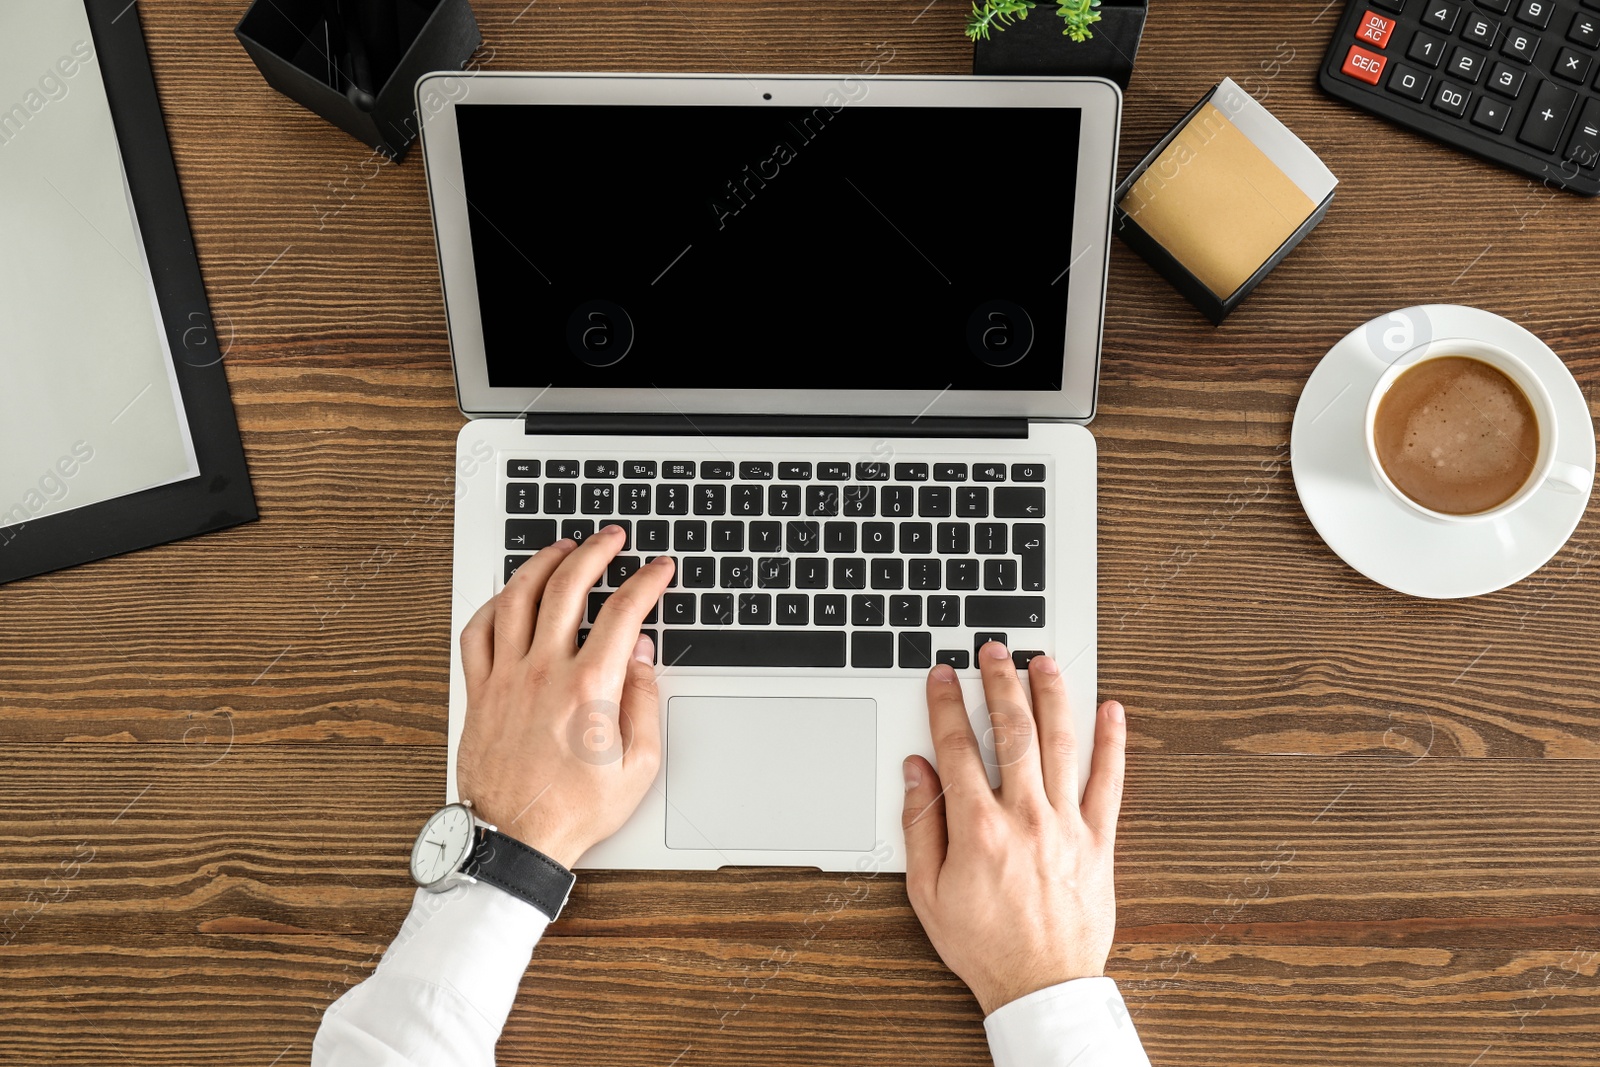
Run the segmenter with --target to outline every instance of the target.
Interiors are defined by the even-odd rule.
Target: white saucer
[[[1291,462],[1296,489],[1307,516],[1328,546],[1354,569],[1377,583],[1412,596],[1441,599],[1471,597],[1507,587],[1539,569],[1561,549],[1583,516],[1590,494],[1562,490],[1549,484],[1508,515],[1478,524],[1439,525],[1413,513],[1380,487],[1370,469],[1364,445],[1364,418],[1371,390],[1395,357],[1430,338],[1467,337],[1496,345],[1520,356],[1544,383],[1554,404],[1558,426],[1557,459],[1595,472],[1596,438],[1584,394],[1558,355],[1530,332],[1501,317],[1479,309],[1450,305],[1426,305],[1386,315],[1353,331],[1332,348],[1312,373],[1299,400],[1292,429]]]

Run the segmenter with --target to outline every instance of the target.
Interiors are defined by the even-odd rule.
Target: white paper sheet
[[[0,6],[0,528],[197,476],[199,469],[137,224],[84,6],[72,0],[5,0]]]

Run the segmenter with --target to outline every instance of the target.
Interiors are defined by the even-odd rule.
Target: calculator
[[[1600,0],[1353,0],[1346,8],[1320,72],[1321,87],[1332,96],[1375,113],[1398,124],[1560,188],[1588,196],[1600,195]]]

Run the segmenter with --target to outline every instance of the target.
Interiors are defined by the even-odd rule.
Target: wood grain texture
[[[1596,205],[1549,192],[1321,98],[1313,79],[1337,8],[1285,0],[1157,0],[1126,107],[1121,158],[1127,167],[1222,74],[1233,75],[1307,140],[1343,180],[1331,215],[1220,330],[1210,327],[1125,247],[1113,248],[1100,420],[1101,689],[1131,707],[1134,753],[1118,855],[1120,935],[1110,967],[1158,1065],[1600,1065],[1600,619],[1600,540],[1593,510],[1552,565],[1510,590],[1462,603],[1425,603],[1382,590],[1351,571],[1320,542],[1297,503],[1285,449],[1296,397],[1318,357],[1373,314],[1420,302],[1465,302],[1509,316],[1547,339],[1600,402],[1600,262],[1592,253]],[[142,15],[262,513],[257,524],[0,588],[0,858],[2,1063],[255,1066],[305,1062],[320,1012],[372,968],[409,904],[402,859],[417,825],[442,795],[455,406],[420,158],[392,165],[268,88],[230,34],[243,0],[145,0]],[[700,874],[610,873],[586,876],[537,955],[500,1050],[503,1064],[981,1064],[987,1061],[977,1009],[923,940],[896,877],[861,886],[815,872],[749,869]],[[479,0],[483,69],[848,71],[875,54],[892,74],[970,70],[958,1],[761,3],[700,0],[572,5]]]

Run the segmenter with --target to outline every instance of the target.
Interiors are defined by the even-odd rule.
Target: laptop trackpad
[[[864,698],[674,697],[668,701],[666,746],[667,846],[674,849],[865,851],[873,849],[876,817],[876,701]]]

